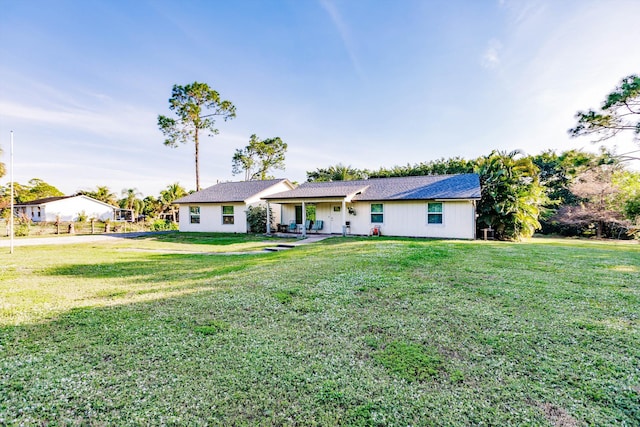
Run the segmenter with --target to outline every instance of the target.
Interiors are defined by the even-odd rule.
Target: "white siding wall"
[[[203,204],[180,205],[180,214],[179,231],[188,232],[211,232],[246,233],[247,229],[246,210],[248,206],[242,203],[224,203],[220,204],[202,203]],[[234,206],[234,224],[223,224],[222,219],[222,206]],[[194,224],[190,222],[190,206],[200,206],[200,224]],[[274,224],[281,222],[280,214],[281,210],[280,205],[275,204],[271,204],[271,214],[274,218]],[[262,205],[263,203],[251,203],[251,206]]]
[[[427,201],[407,201],[405,202],[378,202],[383,204],[383,224],[371,224],[370,202],[359,202],[346,205],[355,208],[356,216],[346,213],[346,221],[350,222],[350,234],[363,235],[368,235],[375,225],[379,225],[383,235],[395,236],[475,239],[475,213],[472,201],[443,201],[443,224],[427,224]],[[316,219],[324,221],[323,233],[341,233],[342,212],[333,212],[332,207],[341,203],[318,203],[316,207]],[[282,223],[287,224],[296,217],[294,205],[283,205],[283,219]],[[331,226],[331,217],[338,222],[335,227]]]
[[[282,223],[282,210],[281,205],[272,203],[270,203],[270,214],[272,221],[272,232],[276,231],[275,226],[275,224]]]
[[[475,238],[475,223],[473,203],[469,201],[449,201],[443,202],[443,224],[427,224],[427,202],[419,201],[409,201],[405,202],[383,202],[383,224],[371,224],[370,203],[353,203],[357,216],[347,215],[347,221],[351,221],[351,234],[368,234],[375,225],[379,225],[383,235],[417,237],[452,238],[471,239]]]
[[[219,204],[202,204],[180,205],[180,215],[179,230],[187,232],[217,232],[240,233],[246,233],[247,229],[245,207],[244,203],[229,203]],[[222,213],[222,205],[227,206],[234,206],[234,224],[223,224]],[[200,223],[194,225],[190,221],[190,206],[200,206]]]
[[[266,205],[260,198],[272,194],[287,191],[293,188],[285,182],[281,182],[272,186],[260,193],[258,193],[246,200],[247,204],[238,202],[220,203],[180,204],[180,214],[179,230],[186,232],[214,232],[247,233],[246,209],[250,206]],[[234,224],[223,224],[222,215],[222,206],[234,206]],[[190,206],[200,206],[200,224],[194,224],[190,222]],[[271,204],[271,214],[274,219],[274,223],[281,223],[281,207],[277,204]]]
[[[281,205],[281,220],[279,223],[287,225],[291,222],[289,221],[295,220],[295,205],[291,204],[287,204],[285,205]]]
[[[102,204],[83,197],[75,197],[51,202],[44,205],[41,214],[42,221],[50,222],[54,222],[59,215],[62,221],[74,221],[78,219],[78,214],[84,211],[88,218],[96,218],[100,220],[113,219],[114,213],[114,208]],[[37,213],[33,220],[37,222]]]

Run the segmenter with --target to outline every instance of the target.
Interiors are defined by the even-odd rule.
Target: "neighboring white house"
[[[260,200],[271,194],[283,192],[293,189],[294,185],[286,179],[274,179],[274,180],[231,182],[220,183],[173,201],[180,206],[179,217],[179,231],[185,231],[246,233],[248,229],[246,217],[246,211],[249,206],[265,205],[265,201]],[[275,222],[281,222],[280,209],[271,207],[270,214]]]
[[[115,207],[84,195],[78,195],[75,196],[50,197],[23,203],[15,204],[14,207],[16,214],[22,215],[34,222],[55,222],[58,218],[62,221],[77,221],[80,215],[85,215],[88,219],[93,218],[103,221],[108,219],[113,221]]]
[[[379,231],[381,235],[420,237],[474,239],[476,234],[476,203],[481,197],[479,178],[477,174],[457,174],[387,178],[352,181],[317,182],[304,183],[295,189],[263,197],[267,202],[281,204],[281,222],[287,224],[294,222],[300,225],[307,224],[307,206],[315,206],[315,222],[322,221],[321,233],[367,235]]]

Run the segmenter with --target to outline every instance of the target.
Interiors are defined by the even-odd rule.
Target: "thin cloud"
[[[11,102],[0,102],[0,113],[6,120],[11,119],[18,121],[22,121],[32,124],[38,124],[60,126],[70,129],[80,130],[99,135],[132,135],[140,136],[149,134],[149,126],[143,125],[149,123],[155,125],[155,116],[147,111],[142,111],[132,107],[121,107],[117,110],[100,110],[92,111],[88,108],[63,107],[59,108],[45,108]]]
[[[342,40],[345,49],[356,72],[361,77],[365,76],[355,53],[356,49],[348,27],[344,22],[339,12],[333,3],[329,0],[320,0],[320,4],[330,17],[332,22],[336,28]]]
[[[494,39],[490,40],[487,48],[482,56],[482,60],[481,62],[483,67],[489,69],[495,68],[499,66],[501,62],[500,54],[502,49],[502,44],[499,40]]]

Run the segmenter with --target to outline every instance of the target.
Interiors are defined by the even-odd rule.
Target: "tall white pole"
[[[11,182],[10,187],[10,254],[13,254],[14,250],[14,193],[14,168],[13,164],[14,152],[14,147],[13,131],[10,132],[10,170],[11,168],[10,177]]]

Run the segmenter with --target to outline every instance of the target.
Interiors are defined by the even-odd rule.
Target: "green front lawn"
[[[241,251],[265,241],[242,236],[176,235],[172,237],[70,246],[18,247],[14,256],[4,255],[0,268],[0,425],[149,425],[417,425],[640,425],[640,246],[632,244],[603,244],[580,241],[534,240],[524,243],[507,243],[371,238],[336,238],[278,253],[215,256],[208,253]]]

